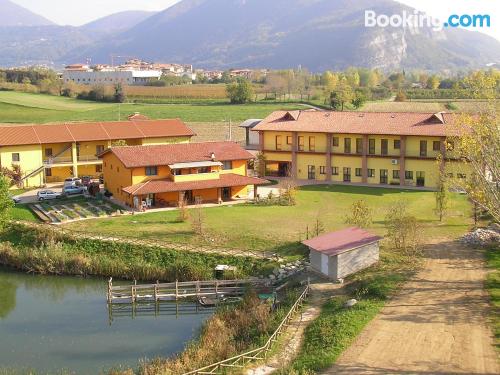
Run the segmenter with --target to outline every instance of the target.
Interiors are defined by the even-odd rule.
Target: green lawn
[[[230,120],[238,122],[251,118],[263,118],[275,110],[284,109],[296,109],[304,107],[294,104],[267,103],[259,104],[231,105],[226,103],[190,104],[131,104],[99,103],[46,95],[15,92],[0,91],[0,123],[39,123],[69,121],[110,121],[127,118],[126,116],[135,112],[139,112],[153,118],[179,118],[187,122],[218,122]]]
[[[305,186],[297,193],[297,206],[262,206],[246,205],[224,206],[204,209],[205,225],[209,234],[226,246],[241,248],[261,249],[285,252],[289,250],[299,249],[298,240],[305,240],[307,228],[312,233],[317,216],[321,218],[327,231],[338,229],[346,226],[343,222],[346,213],[353,202],[363,198],[373,211],[373,232],[384,234],[384,219],[387,208],[392,202],[402,199],[408,202],[410,211],[419,219],[423,226],[422,238],[449,237],[458,237],[466,231],[471,222],[469,215],[469,205],[464,195],[453,194],[450,199],[449,215],[440,224],[434,213],[434,192],[404,191],[395,189],[329,185]],[[67,224],[71,228],[114,235],[136,236],[182,242],[198,241],[191,231],[190,223],[177,223],[177,211],[170,211],[89,221]]]
[[[489,248],[487,252],[487,264],[491,271],[488,275],[487,279],[486,286],[490,294],[493,307],[491,316],[495,337],[495,345],[499,351],[500,349],[500,249],[498,246]]]
[[[16,204],[10,211],[11,216],[12,220],[19,220],[26,221],[37,222],[39,221],[35,214],[33,213],[27,204]]]

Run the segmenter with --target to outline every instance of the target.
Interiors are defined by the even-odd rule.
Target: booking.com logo
[[[401,14],[385,15],[387,14],[378,14],[372,10],[365,10],[365,27],[400,27],[415,28],[430,27],[434,30],[439,31],[446,27],[491,27],[491,19],[490,15],[471,15],[467,14],[461,15],[453,14],[449,16],[446,22],[443,22],[417,10],[412,13],[403,10]]]

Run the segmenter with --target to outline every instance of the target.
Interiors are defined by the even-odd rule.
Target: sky
[[[165,9],[180,0],[87,0],[83,1],[67,0],[10,0],[41,15],[58,24],[78,26],[104,16],[124,10],[144,10],[157,11]],[[498,0],[397,0],[400,2],[421,10],[432,16],[445,21],[450,14],[489,14],[491,18],[491,27],[478,30],[500,39],[500,8]]]

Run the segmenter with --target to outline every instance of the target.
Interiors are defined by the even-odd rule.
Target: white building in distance
[[[158,81],[162,75],[162,71],[152,70],[98,70],[100,71],[89,69],[85,70],[83,69],[79,70],[67,69],[63,72],[63,82],[66,83],[73,82],[77,84],[90,85],[113,85],[119,83],[126,85],[144,85],[149,82],[154,81]]]

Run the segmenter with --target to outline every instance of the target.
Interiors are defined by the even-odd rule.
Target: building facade
[[[248,198],[252,186],[254,195],[257,195],[257,186],[266,183],[266,180],[247,176],[247,162],[254,157],[234,142],[206,142],[198,143],[145,146],[113,147],[103,152],[100,156],[103,161],[103,171],[106,190],[114,195],[115,199],[131,207],[139,209],[146,203],[148,207],[158,207],[177,206],[180,201],[185,201],[189,204],[200,202],[208,202],[219,203],[223,201]]]
[[[21,171],[24,187],[37,187],[49,182],[58,182],[73,176],[88,176],[97,177],[102,175],[102,160],[97,156],[106,149],[117,143],[129,145],[142,145],[180,143],[188,143],[195,133],[179,120],[136,120],[114,122],[75,123],[44,125],[0,126],[0,166],[11,169],[18,165]]]
[[[259,135],[259,148],[264,154],[266,161],[266,174],[272,176],[291,176],[298,179],[331,182],[358,183],[380,185],[393,185],[435,188],[443,167],[448,176],[453,175],[459,178],[467,178],[465,174],[457,172],[459,160],[450,149],[452,145],[446,143],[446,138],[453,130],[453,115],[446,113],[388,113],[338,112],[305,110],[307,111],[281,111],[273,113],[253,128]],[[436,162],[439,155],[442,163]]]
[[[119,70],[115,69],[105,70],[70,70],[68,69],[63,72],[63,82],[66,83],[73,82],[77,84],[90,85],[112,85],[120,83],[126,85],[144,85],[152,81],[157,81],[161,78],[162,72],[153,70]]]

